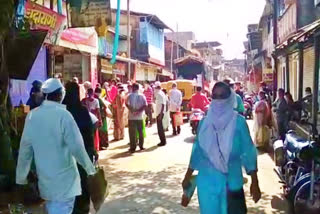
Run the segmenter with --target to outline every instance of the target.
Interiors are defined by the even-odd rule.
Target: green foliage
[[[0,0],[0,37],[4,38],[8,32],[13,22],[14,12],[15,14],[14,7],[14,0]]]

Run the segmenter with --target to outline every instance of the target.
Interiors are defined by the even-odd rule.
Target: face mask
[[[62,89],[62,97],[60,103],[62,103],[66,95],[66,93],[65,89]]]

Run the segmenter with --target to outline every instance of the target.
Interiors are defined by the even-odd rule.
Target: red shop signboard
[[[44,30],[48,31],[48,34],[45,40],[45,43],[52,44],[57,44],[57,43],[60,38],[62,32],[66,27],[66,17],[40,5],[27,1],[25,4],[25,17],[29,20],[30,24],[31,30]]]

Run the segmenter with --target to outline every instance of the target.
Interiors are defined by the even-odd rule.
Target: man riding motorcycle
[[[189,106],[193,109],[199,109],[203,111],[204,112],[206,111],[208,106],[210,103],[210,102],[206,96],[202,92],[201,94],[202,88],[203,87],[198,86],[197,88],[197,92],[193,95],[190,101]]]
[[[193,95],[189,104],[192,110],[192,112],[190,116],[190,124],[192,128],[192,133],[195,134],[196,134],[196,130],[197,132],[199,122],[201,121],[205,114],[205,113],[207,110],[210,103],[206,95],[202,93],[201,94],[202,88],[203,87],[197,87],[197,92]]]

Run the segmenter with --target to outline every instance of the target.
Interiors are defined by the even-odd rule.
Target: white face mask
[[[66,92],[64,88],[62,90],[62,95],[61,99],[59,103],[62,104],[63,101],[66,95]]]

